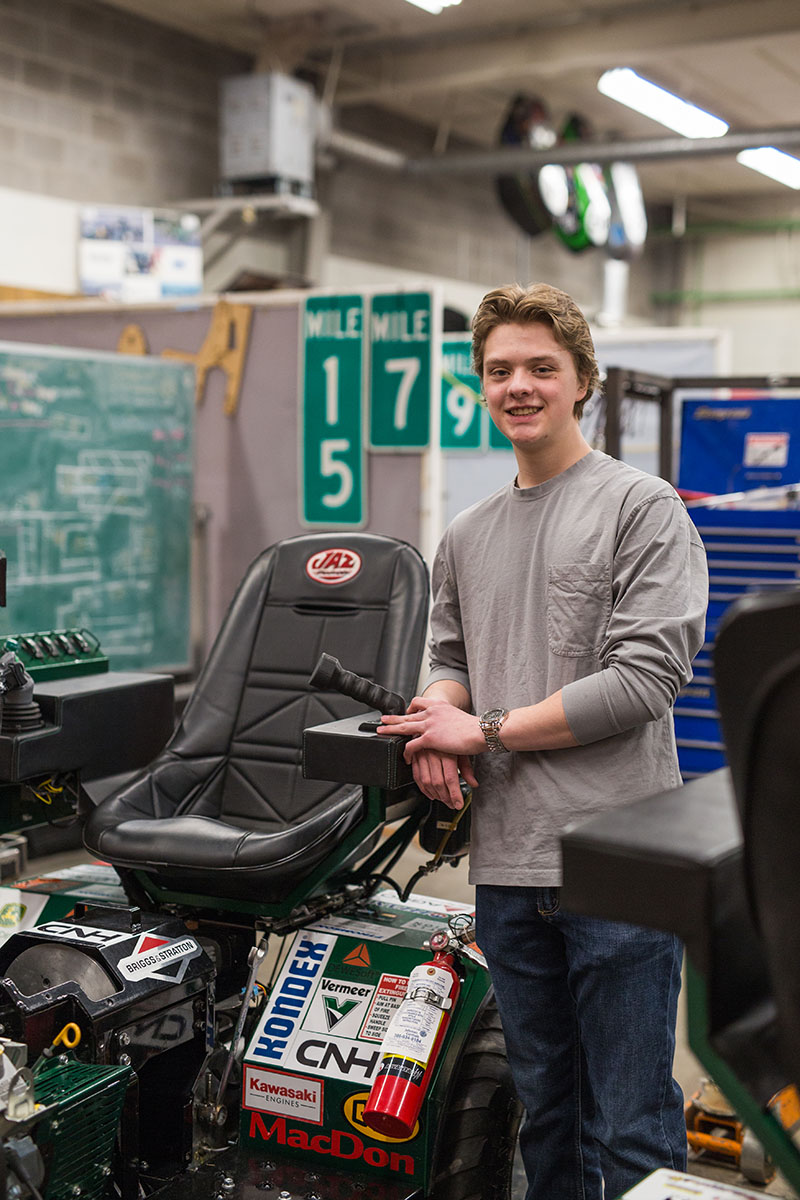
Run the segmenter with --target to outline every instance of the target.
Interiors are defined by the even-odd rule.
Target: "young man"
[[[599,379],[589,327],[571,297],[553,287],[504,287],[486,295],[473,321],[473,359],[491,418],[514,446],[517,479],[459,515],[444,534],[434,565],[430,683],[404,716],[384,717],[380,732],[409,734],[406,754],[422,791],[460,808],[459,773],[474,787],[470,880],[476,884],[477,936],[489,964],[517,1089],[528,1115],[520,1138],[532,1200],[612,1200],[656,1167],[684,1167],[686,1140],[681,1092],[671,1076],[681,948],[671,935],[569,913],[560,907],[560,832],[572,822],[680,783],[670,707],[703,640],[708,578],[704,549],[673,487],[589,447],[578,420]]]

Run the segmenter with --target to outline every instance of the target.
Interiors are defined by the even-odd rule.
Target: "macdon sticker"
[[[352,579],[361,571],[362,563],[361,557],[355,550],[339,547],[332,547],[315,553],[306,562],[306,572],[313,581],[327,585],[339,585]]]

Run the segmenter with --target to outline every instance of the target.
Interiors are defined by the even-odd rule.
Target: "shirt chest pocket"
[[[552,653],[572,657],[592,655],[598,650],[605,635],[611,611],[611,572],[609,564],[596,563],[550,565],[547,586],[547,624],[549,649]]]

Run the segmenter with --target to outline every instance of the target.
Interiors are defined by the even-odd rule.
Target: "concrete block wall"
[[[85,202],[157,205],[188,197],[210,195],[218,177],[218,87],[221,77],[250,69],[249,59],[88,0],[0,0],[0,185]]]
[[[81,203],[168,206],[171,202],[212,195],[218,180],[218,120],[220,79],[252,69],[252,59],[133,16],[99,0],[0,0],[0,187]],[[501,282],[547,279],[571,291],[591,316],[601,307],[603,256],[598,251],[574,256],[549,233],[530,240],[502,212],[492,178],[450,177],[424,180],[341,158],[332,171],[319,173],[319,197],[325,210],[323,247],[317,259],[328,253],[341,259],[379,264],[437,278],[461,280],[484,290]],[[432,132],[369,110],[342,113],[354,133],[410,151],[430,151]],[[646,261],[634,267],[635,318],[648,320],[649,267]],[[4,280],[0,282],[48,290],[46,278]]]

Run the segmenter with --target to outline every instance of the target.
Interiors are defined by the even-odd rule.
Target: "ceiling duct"
[[[417,174],[509,174],[520,171],[534,171],[548,164],[575,165],[590,160],[601,165],[617,162],[645,162],[735,155],[744,149],[760,146],[800,147],[800,127],[731,131],[718,138],[689,139],[681,136],[654,139],[566,143],[543,150],[525,146],[412,157],[361,137],[335,130],[330,135],[326,147],[336,152],[394,170],[405,170]]]

